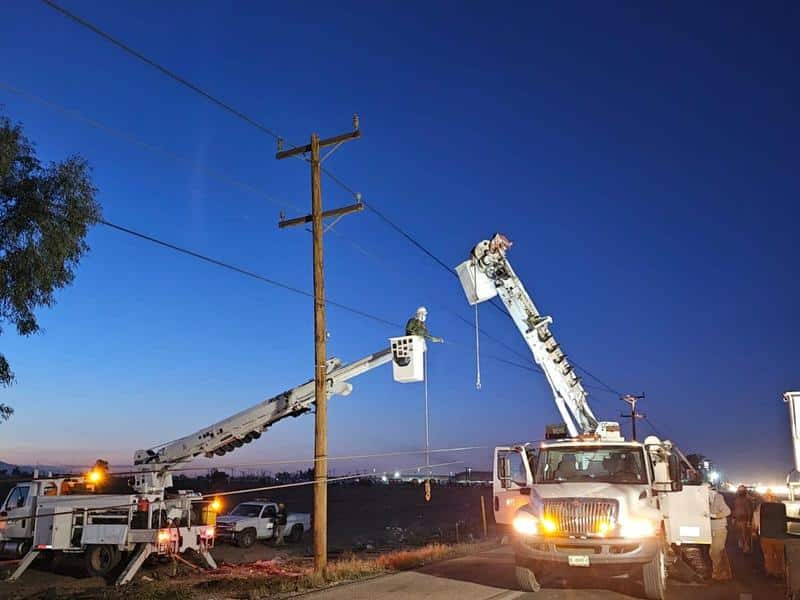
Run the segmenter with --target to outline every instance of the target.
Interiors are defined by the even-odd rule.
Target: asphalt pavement
[[[477,554],[432,564],[417,570],[378,577],[367,581],[339,586],[308,595],[313,600],[393,600],[416,598],[431,600],[507,600],[516,599],[539,600],[629,600],[643,597],[641,583],[628,579],[571,581],[568,589],[564,581],[542,578],[543,590],[537,593],[520,592],[515,580],[513,556],[508,546]],[[743,556],[737,550],[730,553],[736,580],[723,584],[683,584],[670,581],[668,595],[669,600],[780,600],[784,598],[784,588],[780,583],[765,578],[752,558]]]

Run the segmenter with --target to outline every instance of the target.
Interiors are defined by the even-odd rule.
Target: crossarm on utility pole
[[[354,131],[324,139],[318,141],[318,147],[321,148],[360,138],[361,134],[360,130],[356,129]],[[276,152],[276,159],[280,160],[286,158],[308,153],[312,151],[312,144],[305,145],[282,151]]]
[[[322,218],[324,219],[332,217],[341,216],[356,212],[362,211],[364,207],[363,202],[322,212]],[[312,215],[304,215],[306,216],[289,219],[280,220],[277,227],[284,228],[295,226],[312,222]]]

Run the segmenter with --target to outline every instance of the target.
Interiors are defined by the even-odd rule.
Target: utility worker
[[[406,335],[422,336],[426,340],[436,343],[444,342],[442,338],[433,336],[429,333],[426,324],[427,314],[427,310],[424,306],[420,306],[413,317],[408,320],[406,327]]]
[[[732,512],[720,493],[709,486],[709,497],[712,539],[709,551],[712,564],[712,579],[716,581],[727,581],[733,578],[725,546],[727,535],[727,518]]]
[[[275,541],[275,545],[282,545],[284,541],[283,537],[285,528],[287,524],[287,511],[284,503],[279,503],[277,513],[275,519],[275,533],[274,537]]]
[[[754,510],[753,505],[745,487],[740,485],[734,498],[733,516],[738,536],[738,545],[744,554],[750,554],[751,549],[753,526],[753,518]]]
[[[765,571],[768,577],[783,577],[785,556],[784,539],[786,535],[786,521],[782,518],[775,518],[781,516],[783,511],[777,510],[776,499],[772,491],[768,489],[764,495],[763,500],[756,510],[755,521],[759,536],[759,540],[763,557]]]

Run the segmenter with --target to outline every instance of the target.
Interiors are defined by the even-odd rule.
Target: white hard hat
[[[418,314],[423,314],[427,315],[427,311],[426,307],[423,306],[419,306],[416,312]]]

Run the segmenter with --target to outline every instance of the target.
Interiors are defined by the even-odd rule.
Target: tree
[[[34,311],[38,308],[54,306],[55,292],[73,282],[78,261],[89,249],[85,239],[89,227],[101,218],[100,206],[95,199],[96,190],[92,185],[88,163],[77,155],[43,167],[35,153],[33,144],[25,137],[19,124],[12,124],[8,118],[0,115],[0,334],[4,324],[14,326],[20,336],[30,336],[40,330]],[[0,385],[7,387],[13,383],[14,375],[6,358],[0,353]],[[0,422],[9,419],[14,409],[0,402]]]

